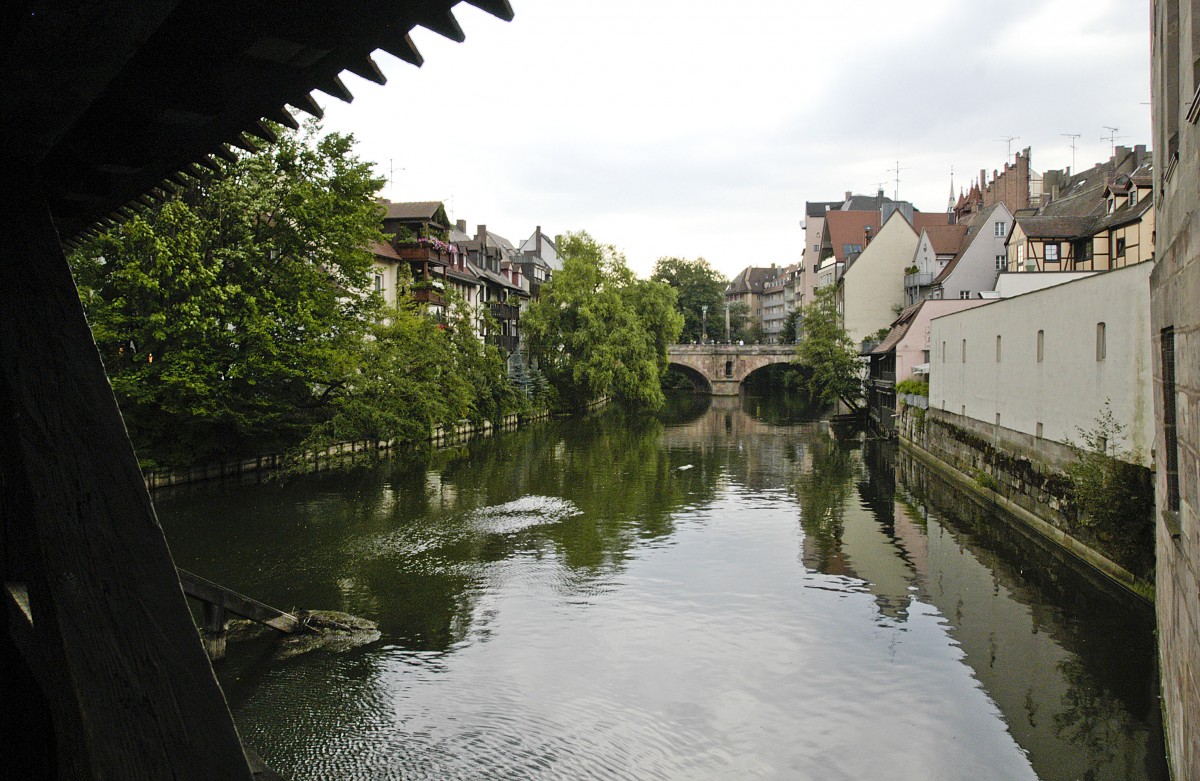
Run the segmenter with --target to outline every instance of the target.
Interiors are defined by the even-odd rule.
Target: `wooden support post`
[[[204,620],[201,632],[202,643],[208,656],[211,661],[218,661],[225,657],[227,636],[226,623],[227,618],[225,607],[207,602],[203,604]]]
[[[228,708],[197,635],[166,544],[90,331],[46,203],[14,176],[0,176],[0,380],[0,556],[0,582],[24,584],[30,617],[25,626],[5,621],[0,646],[18,651],[35,678],[54,722],[54,734],[40,736],[60,778],[183,779],[251,779],[251,773]],[[4,717],[20,718],[24,704],[0,697]],[[0,691],[28,690],[8,685],[11,669],[0,670]]]

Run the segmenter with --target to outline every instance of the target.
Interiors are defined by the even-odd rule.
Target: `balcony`
[[[509,320],[517,320],[519,317],[519,307],[514,305],[500,302],[491,302],[490,307],[493,317],[500,321]]]
[[[488,343],[495,345],[504,351],[509,353],[513,352],[517,349],[519,342],[519,336],[511,335],[496,334],[487,336]]]
[[[424,305],[440,307],[444,307],[446,303],[445,298],[441,291],[430,288],[414,289],[410,292],[415,303]]]
[[[904,282],[904,286],[908,288],[928,286],[931,285],[935,275],[931,272],[919,272],[905,275]]]
[[[407,242],[396,245],[395,249],[402,259],[409,262],[422,263],[428,263],[445,266],[450,264],[451,258],[450,245],[443,242],[431,243],[421,242]]]

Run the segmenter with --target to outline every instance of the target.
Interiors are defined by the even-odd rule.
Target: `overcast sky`
[[[1077,169],[1110,157],[1106,126],[1118,128],[1118,145],[1150,144],[1149,5],[1139,0],[1017,0],[989,4],[948,0],[902,3],[891,0],[744,0],[738,3],[689,0],[511,0],[517,17],[507,24],[463,3],[454,10],[468,40],[459,45],[418,27],[412,35],[426,62],[420,70],[380,52],[374,56],[390,81],[382,88],[348,74],[342,77],[357,98],[349,105],[317,95],[327,108],[326,129],[354,132],[360,154],[394,176],[384,194],[393,200],[443,200],[451,215],[519,242],[540,225],[549,235],[581,229],[624,250],[633,268],[645,277],[659,256],[704,257],[728,277],[748,265],[790,264],[801,257],[804,201],[837,200],[847,191],[894,194],[897,159],[900,166],[899,196],[926,211],[945,210],[953,166],[955,190],[1004,164],[1010,135],[1013,153],[1030,145],[1035,171],[1071,166],[1070,134],[1077,134]]]

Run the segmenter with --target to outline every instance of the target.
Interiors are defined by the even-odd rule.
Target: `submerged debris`
[[[274,655],[276,659],[286,659],[316,650],[340,653],[374,642],[382,636],[377,623],[341,611],[294,611],[306,629],[292,634],[281,634],[260,624],[247,620],[235,619],[228,622],[228,639],[233,642],[273,637],[277,639]]]

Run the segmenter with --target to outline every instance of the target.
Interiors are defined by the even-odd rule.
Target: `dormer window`
[[[1132,207],[1137,205],[1138,199],[1138,190],[1134,188],[1130,190],[1129,199],[1129,205]]]
[[[1115,212],[1116,205],[1116,201],[1115,197],[1110,197],[1107,202],[1107,213],[1111,215]]]

